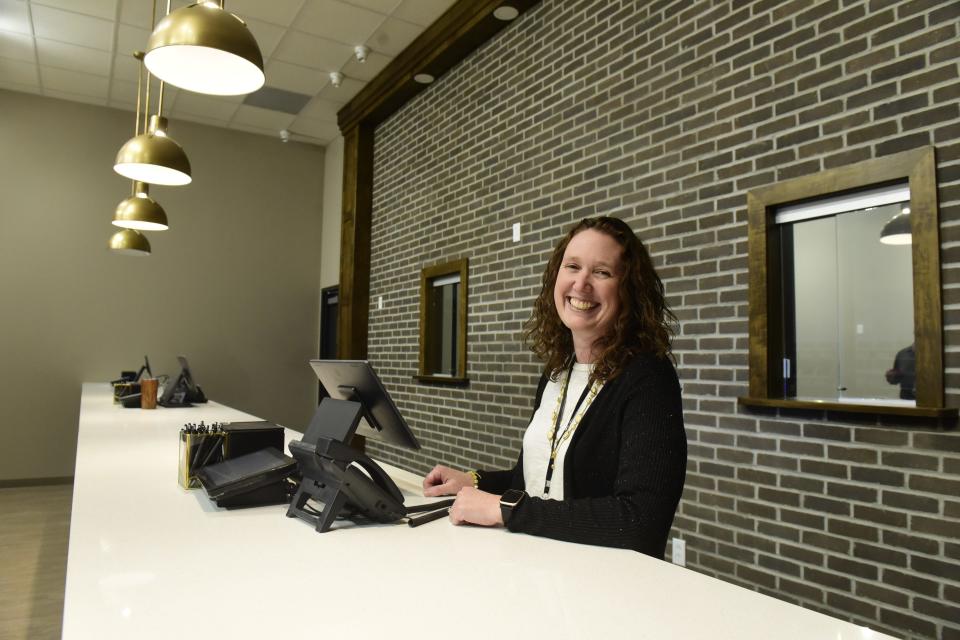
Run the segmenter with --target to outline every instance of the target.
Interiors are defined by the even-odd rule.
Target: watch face
[[[516,505],[524,496],[524,492],[514,489],[512,489],[505,492],[501,497],[500,501],[502,505],[512,507]]]

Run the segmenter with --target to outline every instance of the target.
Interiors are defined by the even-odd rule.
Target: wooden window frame
[[[790,180],[748,192],[749,312],[749,396],[737,398],[741,405],[751,406],[941,418],[957,416],[957,408],[944,408],[944,386],[939,232],[935,152],[933,147],[924,147]],[[782,322],[779,303],[782,295],[779,275],[781,255],[780,236],[773,217],[777,207],[870,187],[909,181],[911,214],[914,320],[917,390],[915,407],[860,404],[783,398],[777,382],[782,360],[770,345],[781,344]]]
[[[420,307],[419,352],[418,373],[415,377],[418,381],[453,385],[466,385],[469,381],[467,377],[467,345],[468,275],[468,258],[461,259],[423,268],[420,277]],[[427,341],[429,317],[429,298],[432,293],[432,282],[438,278],[455,274],[459,276],[460,291],[457,303],[457,370],[455,375],[449,376],[432,374],[426,370],[429,353],[429,346]]]

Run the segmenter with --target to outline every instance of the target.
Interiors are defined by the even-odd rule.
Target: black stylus
[[[407,506],[406,509],[407,514],[418,512],[432,511],[446,507],[452,506],[455,500],[456,499],[446,499],[429,503]]]
[[[448,515],[450,507],[444,507],[434,511],[424,513],[421,515],[408,517],[408,525],[411,527],[416,527],[421,525],[444,517]]]

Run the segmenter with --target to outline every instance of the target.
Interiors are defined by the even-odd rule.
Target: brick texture
[[[690,456],[686,488],[672,534],[688,541],[689,568],[872,628],[909,638],[960,637],[960,497],[960,431],[926,422],[740,408],[735,397],[747,394],[747,251],[746,190],[789,178],[933,143],[937,149],[943,264],[947,405],[960,406],[960,78],[957,4],[954,0],[724,1],[545,0],[408,104],[376,130],[369,356],[424,446],[415,453],[368,442],[373,455],[422,474],[437,461],[461,468],[506,467],[514,462],[529,415],[540,366],[521,345],[521,333],[552,245],[580,217],[611,213],[629,221],[653,254],[679,322],[674,348],[682,381]],[[461,257],[469,257],[468,387],[417,384],[419,269]],[[521,223],[522,242],[511,241],[512,224]]]

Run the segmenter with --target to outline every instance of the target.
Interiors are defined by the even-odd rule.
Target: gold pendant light
[[[114,234],[109,240],[108,246],[114,252],[122,255],[141,256],[149,256],[151,252],[151,247],[146,237],[138,231],[133,229],[122,229]]]
[[[170,4],[168,0],[166,17],[161,20],[149,38],[145,63],[150,72],[172,85],[194,92],[213,95],[243,95],[258,90],[264,83],[263,58],[255,39],[243,20],[223,9],[222,2],[200,2],[170,12]]]
[[[175,186],[189,184],[192,180],[190,163],[181,146],[166,135],[167,119],[158,115],[150,116],[148,131],[129,140],[122,146],[116,157],[114,168],[117,173],[132,180],[153,184]]]
[[[162,207],[148,195],[148,185],[141,182],[134,182],[132,195],[124,200],[117,206],[114,219],[112,224],[119,227],[138,230],[155,231],[165,230],[169,228],[167,217]]]
[[[167,121],[162,115],[164,83],[160,82],[160,90],[157,113],[149,118],[149,127],[146,127],[150,105],[150,76],[148,73],[145,97],[144,117],[145,131],[140,133],[139,117],[140,113],[140,80],[138,76],[137,110],[135,136],[123,145],[116,156],[114,170],[119,174],[132,180],[146,183],[175,186],[189,184],[192,180],[190,163],[182,147],[171,138],[166,135]],[[142,61],[145,54],[139,51],[134,53],[134,57]]]

